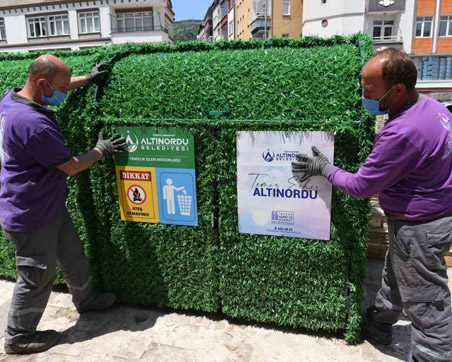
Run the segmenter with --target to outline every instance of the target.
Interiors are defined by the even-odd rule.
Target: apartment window
[[[434,17],[431,16],[427,17],[417,17],[416,20],[416,37],[431,37],[432,22],[433,18]]]
[[[452,15],[448,15],[446,16],[441,16],[440,19],[440,25],[439,36],[452,36]]]
[[[0,40],[6,40],[6,36],[4,20],[2,19],[0,19]]]
[[[290,15],[290,0],[283,0],[283,15]]]
[[[53,15],[48,17],[49,31],[49,35],[53,36],[62,35],[68,35],[69,33],[69,25],[68,16],[66,15]]]
[[[41,16],[27,18],[28,36],[31,38],[36,38],[50,36],[56,36],[69,35],[69,24],[68,15],[62,14],[55,15]]]
[[[225,0],[221,5],[221,17],[224,17],[227,13],[227,1]]]
[[[100,32],[99,13],[98,11],[92,11],[94,12],[79,13],[79,33],[95,33]]]
[[[282,38],[289,38],[289,34],[282,34]]]
[[[229,21],[228,28],[228,36],[230,37],[234,35],[234,23],[232,20],[230,23]]]
[[[33,38],[46,36],[47,35],[46,28],[46,17],[36,17],[32,18],[28,18],[27,20],[29,33],[29,37]]]
[[[149,31],[154,30],[153,17],[153,12],[138,12],[136,13],[117,13],[117,19],[118,31],[122,32],[139,31]]]
[[[393,33],[394,21],[392,20],[374,20],[373,25],[373,38],[376,39],[389,39],[392,37]]]

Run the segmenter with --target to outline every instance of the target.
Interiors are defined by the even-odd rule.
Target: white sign
[[[334,135],[326,132],[285,132],[263,131],[261,132],[237,132],[237,176],[239,223],[239,229],[241,233],[284,236],[325,240],[329,240],[330,234],[332,185],[322,176],[313,177],[303,180],[303,174],[292,174],[291,162],[294,161],[297,153],[304,153],[312,156],[311,146],[316,146],[332,163],[334,154]]]

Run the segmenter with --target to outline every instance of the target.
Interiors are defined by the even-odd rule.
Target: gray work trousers
[[[72,222],[70,215],[66,209],[52,225],[33,232],[12,232],[4,231],[6,238],[14,243],[16,248],[16,259],[17,279],[14,290],[8,317],[8,321],[5,336],[5,342],[12,343],[18,340],[21,336],[34,334],[47,304],[52,288],[56,272],[56,265],[59,266],[65,278],[74,303],[76,307],[87,305],[95,298],[96,294],[91,284],[91,277],[88,262],[84,252],[82,243]]]
[[[452,362],[452,322],[451,295],[448,285],[447,267],[445,262],[444,255],[450,248],[452,239],[452,217],[448,216],[437,220],[420,222],[394,221],[388,220],[389,236],[389,248],[386,258],[382,281],[382,286],[377,295],[375,305],[379,312],[372,317],[377,322],[391,325],[395,323],[403,308],[412,322],[411,333],[411,348],[409,361],[422,362]]]

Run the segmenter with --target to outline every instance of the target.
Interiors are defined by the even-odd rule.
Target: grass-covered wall
[[[72,54],[74,73],[84,73],[98,60],[117,56],[109,81],[98,90],[92,87],[73,92],[59,114],[68,143],[76,152],[83,152],[95,144],[97,130],[108,131],[112,125],[188,127],[195,136],[199,227],[192,227],[121,222],[112,160],[103,160],[90,170],[71,180],[71,209],[82,237],[86,243],[97,285],[118,294],[122,301],[205,311],[219,311],[236,318],[274,323],[317,330],[346,330],[348,341],[355,341],[359,333],[359,308],[362,300],[369,206],[367,201],[357,200],[335,189],[333,196],[331,242],[239,234],[237,216],[235,134],[237,130],[322,130],[336,133],[335,163],[354,172],[370,150],[373,118],[360,107],[360,70],[372,51],[371,39],[365,34],[346,38],[336,37],[330,39],[308,38],[301,40],[271,39],[267,42],[184,43],[176,45],[128,45]],[[0,242],[0,275],[12,275],[13,264],[11,251]],[[29,60],[14,56],[8,62],[0,56],[0,70]],[[224,111],[226,116],[207,120],[209,111]]]

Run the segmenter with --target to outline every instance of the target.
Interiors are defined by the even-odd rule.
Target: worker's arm
[[[87,79],[87,76],[80,76],[78,77],[72,77],[68,89],[69,91],[77,88],[85,86],[89,83]]]
[[[322,176],[327,177],[330,182],[339,189],[353,196],[360,198],[367,198],[379,193],[393,185],[403,178],[412,170],[417,167],[421,157],[421,153],[406,136],[390,131],[382,132],[378,135],[371,153],[364,164],[360,168],[357,173],[353,174],[332,165],[324,155],[315,147],[313,147],[313,156],[303,155],[297,155],[297,161],[292,162],[292,169],[294,173],[299,173],[304,174],[303,180],[313,176]]]
[[[108,62],[101,62],[95,66],[87,76],[72,77],[70,84],[68,88],[69,91],[77,88],[85,86],[90,83],[97,83],[103,79],[107,76],[110,70],[111,66]]]
[[[387,133],[380,134],[374,145],[373,149],[366,161],[355,174],[350,173],[337,167],[332,167],[329,171],[327,177],[330,182],[339,189],[353,196],[360,198],[367,198],[379,193],[397,183],[418,166],[421,160],[421,151],[405,136],[387,132]]]
[[[68,161],[56,167],[70,176],[78,173],[87,169],[99,160],[102,156],[102,152],[96,148],[87,153],[74,157]]]
[[[95,148],[87,153],[74,157],[64,163],[57,166],[57,168],[69,175],[73,175],[85,170],[98,161],[102,156],[107,157],[115,153],[122,153],[126,152],[127,148],[125,139],[118,134],[113,135],[110,139],[104,140],[101,132],[99,134],[99,138]]]

